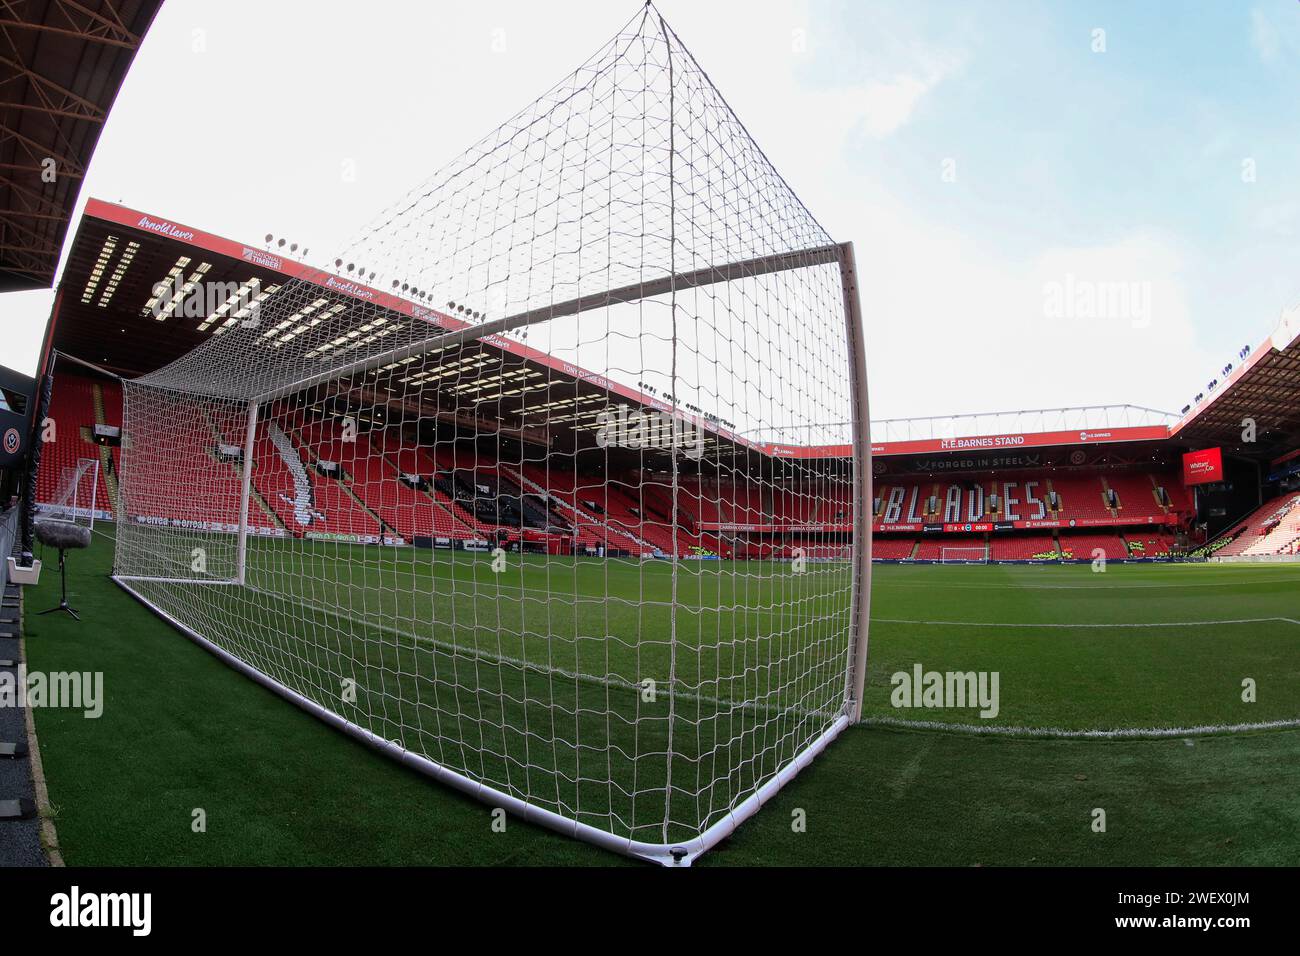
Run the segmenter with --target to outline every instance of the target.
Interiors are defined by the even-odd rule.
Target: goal
[[[852,247],[833,240],[779,175],[658,11],[648,5],[578,70],[386,210],[332,263],[204,318],[207,339],[170,365],[126,384],[115,580],[194,640],[311,713],[412,767],[509,812],[610,849],[669,865],[685,865],[727,836],[860,716],[866,668],[871,492],[864,350]],[[740,560],[736,535],[794,530],[808,555],[844,554],[846,561]]]
[[[78,459],[75,465],[65,466],[61,471],[57,489],[52,500],[42,506],[41,512],[44,519],[80,524],[93,528],[96,515],[100,463],[98,459]]]
[[[987,563],[987,549],[983,546],[943,546],[941,550],[941,563]]]

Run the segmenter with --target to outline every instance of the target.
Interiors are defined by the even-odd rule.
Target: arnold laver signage
[[[187,230],[165,220],[154,220],[147,216],[141,216],[136,224],[137,228],[170,238],[188,242],[194,241],[195,235],[193,231]]]
[[[372,300],[376,294],[374,290],[351,280],[343,280],[329,275],[322,284],[326,288],[363,300]]]

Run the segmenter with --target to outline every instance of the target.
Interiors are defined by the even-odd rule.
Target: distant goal
[[[42,505],[40,512],[43,519],[79,524],[93,529],[98,508],[102,508],[105,504],[98,500],[100,463],[98,459],[85,458],[63,468],[52,500]]]
[[[941,550],[941,563],[948,564],[988,563],[988,551],[986,546],[943,546]]]

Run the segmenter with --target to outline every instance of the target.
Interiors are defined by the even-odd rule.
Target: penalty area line
[[[1156,739],[1198,737],[1272,730],[1300,729],[1300,719],[1285,719],[1269,721],[1168,728],[1130,728],[1079,730],[1059,728],[1037,728],[996,725],[956,724],[937,721],[920,721],[889,717],[871,717],[860,720],[859,725],[943,732],[974,736],[996,736],[1045,739]]]
[[[937,626],[1033,629],[1050,629],[1157,628],[1232,625],[1278,622],[1300,625],[1300,620],[1283,617],[1172,622],[1123,622],[1101,623],[1071,623],[1051,622],[1041,623],[1011,622],[1005,623],[877,618],[872,617],[872,623]]]

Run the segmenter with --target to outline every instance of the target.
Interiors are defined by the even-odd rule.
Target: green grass
[[[235,673],[150,614],[107,579],[112,543],[99,538],[90,552],[72,556],[71,597],[86,621],[31,614],[58,598],[53,564],[26,599],[29,666],[35,670],[104,671],[107,702],[99,721],[61,710],[37,710],[37,727],[65,858],[72,864],[611,864],[619,859],[512,819],[503,835],[492,832],[487,808],[386,760]],[[1300,751],[1300,732],[1284,731],[1164,740],[1033,740],[863,727],[851,730],[703,864],[1011,864],[1292,863],[1300,832],[1300,803],[1288,781]],[[1113,566],[1102,576],[1084,567],[877,567],[875,577],[868,712],[875,715],[1014,726],[1084,729],[1254,722],[1300,717],[1300,626],[1281,621],[1192,628],[1086,628],[1079,625],[1297,617],[1297,569],[1286,566]],[[484,600],[501,583],[477,557],[327,546],[297,558],[273,542],[259,542],[257,572],[305,582],[297,602],[264,603],[248,649],[270,669],[293,653],[311,663],[276,675],[323,693],[345,660],[360,676],[359,718],[374,689],[420,701],[405,710],[377,710],[375,727],[407,734],[406,745],[434,748],[436,721],[473,713],[471,747],[439,757],[537,789],[554,774],[607,774],[611,749],[626,745],[636,708],[605,685],[554,681],[528,686],[536,704],[567,705],[590,752],[546,761],[549,706],[488,709],[508,672],[482,655],[506,649],[540,667],[559,663],[622,678],[665,673],[660,651],[589,639],[639,612],[628,587],[654,607],[671,586],[667,565],[515,561],[519,585],[561,595],[515,598],[508,622],[487,616]],[[678,619],[679,675],[723,674],[720,698],[744,691],[742,667],[718,666],[718,634],[743,634],[751,654],[781,611],[784,566],[705,563],[678,569],[678,601],[716,611]],[[889,706],[889,675],[918,661],[927,669],[996,670],[1001,673],[1001,714],[987,723],[970,711],[899,711]],[[577,787],[562,795],[594,820],[649,821],[654,810]],[[362,594],[396,593],[427,575],[439,575],[443,605],[360,606]],[[323,605],[347,568],[360,623],[348,627],[301,605],[307,597]],[[469,687],[469,660],[480,692],[435,701],[416,696],[432,668],[458,667],[461,687]],[[796,586],[807,607],[839,608],[839,573],[829,565]],[[465,627],[418,646],[403,637],[452,612]],[[273,636],[291,621],[321,629],[309,655]],[[647,791],[662,784],[644,751],[618,769]],[[506,756],[527,745],[535,778],[510,757],[485,768],[469,764],[485,746]],[[746,751],[774,761],[782,755],[756,735],[768,722],[750,719]],[[1069,624],[1058,628],[980,628],[897,621]],[[698,768],[712,741],[679,737],[675,746]],[[553,627],[564,636],[545,655],[530,636]],[[528,731],[482,736],[513,717],[529,718]],[[743,793],[757,768],[709,791]],[[1108,811],[1108,833],[1095,835],[1089,826],[1095,806]],[[1242,677],[1258,681],[1259,702],[1241,703]],[[673,623],[670,617],[638,617],[644,634]],[[625,603],[598,608],[608,580]],[[193,809],[207,811],[207,833],[191,832]],[[808,832],[791,832],[794,809],[808,813]],[[654,741],[653,718],[641,722],[642,745]],[[777,680],[768,686],[781,702],[790,689]],[[596,717],[596,705],[626,720]]]

